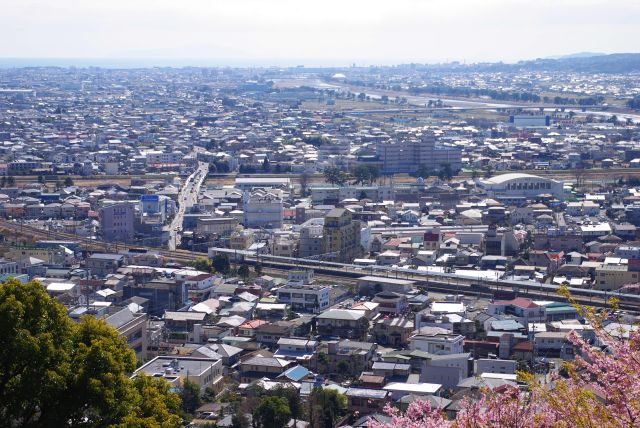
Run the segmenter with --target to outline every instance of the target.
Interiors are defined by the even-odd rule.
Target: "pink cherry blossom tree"
[[[393,419],[388,423],[370,422],[370,428],[487,428],[491,427],[508,428],[534,427],[597,428],[640,427],[640,331],[613,333],[604,328],[604,318],[591,308],[579,308],[594,329],[599,346],[590,345],[574,332],[570,333],[569,340],[573,345],[578,355],[574,362],[565,362],[566,375],[562,377],[554,373],[551,384],[538,383],[532,375],[523,375],[529,387],[524,390],[509,386],[484,391],[480,399],[465,401],[455,420],[447,420],[441,409],[433,409],[428,402],[420,401],[412,403],[404,414],[389,406],[385,410]]]

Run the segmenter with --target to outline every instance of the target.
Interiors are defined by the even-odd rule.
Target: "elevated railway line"
[[[464,276],[455,273],[439,272],[384,266],[360,266],[348,264],[288,257],[282,257],[226,248],[210,248],[210,255],[220,253],[229,255],[233,260],[245,262],[249,264],[259,264],[274,271],[285,272],[292,269],[312,269],[326,281],[334,280],[338,283],[356,284],[357,278],[368,275],[409,280],[415,281],[417,286],[428,291],[450,294],[459,294],[482,297],[490,297],[497,293],[513,293],[541,300],[565,301],[566,299],[557,294],[559,286],[532,281],[511,280]],[[105,242],[64,232],[47,230],[15,221],[0,220],[0,229],[8,236],[26,236],[33,240],[64,240],[77,242],[88,252],[117,252],[123,249],[132,247],[148,250],[164,257],[169,261],[180,263],[187,263],[207,255],[186,250],[171,250],[150,246],[143,246],[119,242]],[[599,307],[608,307],[612,297],[618,299],[620,309],[640,314],[640,295],[569,287],[569,291],[577,303]]]

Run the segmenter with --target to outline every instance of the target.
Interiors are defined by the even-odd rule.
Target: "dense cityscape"
[[[115,328],[139,360],[132,374],[164,379],[178,392],[187,384],[198,391],[185,410],[192,426],[239,426],[263,415],[265,397],[289,396],[281,389],[292,388],[301,402],[287,411],[294,426],[368,426],[370,419],[386,422],[385,406],[391,404],[403,410],[414,401],[427,400],[453,420],[463,401],[481,390],[521,385],[520,370],[547,380],[577,354],[571,332],[596,345],[599,337],[579,309],[556,292],[567,288],[575,301],[606,309],[614,296],[619,305],[602,327],[609,332],[633,330],[640,301],[640,193],[640,115],[630,107],[640,92],[637,72],[611,74],[532,72],[530,64],[508,74],[455,65],[455,71],[411,66],[330,69],[286,68],[187,68],[177,69],[25,68],[0,70],[2,179],[0,210],[3,243],[2,274],[24,283],[34,279],[77,321],[88,314]],[[435,91],[439,88],[472,88],[466,93]],[[316,403],[331,398],[336,402],[328,411]]]
[[[640,53],[634,53],[640,8],[627,0],[576,2],[432,1],[294,3],[282,0],[180,4],[145,0],[77,3],[61,0],[54,5],[38,1],[4,5],[0,31],[7,43],[0,47],[0,428],[493,428],[640,427]]]

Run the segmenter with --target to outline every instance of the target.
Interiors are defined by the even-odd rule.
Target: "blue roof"
[[[281,376],[287,377],[289,379],[293,381],[298,381],[302,379],[310,373],[309,370],[302,366],[298,365],[297,365],[285,371]]]

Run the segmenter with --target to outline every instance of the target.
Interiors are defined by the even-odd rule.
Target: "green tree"
[[[12,421],[12,427],[113,426],[178,427],[182,418],[175,417],[176,401],[179,407],[179,397],[168,394],[168,387],[131,380],[128,374],[136,369],[135,355],[115,330],[103,321],[84,316],[79,323],[74,323],[67,315],[65,308],[49,297],[41,284],[34,282],[23,284],[15,280],[10,280],[0,285],[0,400],[0,421]],[[150,407],[144,402],[146,397],[157,397],[165,406]],[[152,424],[152,420],[168,422]]]
[[[212,264],[215,271],[220,273],[227,274],[230,272],[230,265],[229,258],[227,254],[216,254],[212,259]]]
[[[183,411],[191,415],[193,415],[196,410],[202,403],[199,386],[193,382],[186,378],[180,390],[180,398],[182,402],[181,407]]]
[[[129,415],[125,416],[121,422],[113,426],[113,428],[130,428],[134,427],[147,428],[170,428],[182,426],[182,418],[178,415],[180,411],[180,400],[179,395],[170,391],[170,386],[165,380],[150,377],[145,375],[136,376],[132,383],[137,392],[137,396],[132,410]]]
[[[262,168],[263,172],[268,173],[271,171],[271,166],[269,161],[268,158],[265,157],[264,162],[263,160]]]
[[[238,275],[244,279],[246,280],[249,276],[250,275],[250,271],[249,267],[246,263],[242,263],[238,269]]]
[[[9,187],[13,187],[15,185],[16,181],[15,182],[15,177],[11,175],[10,174],[7,178],[6,183]]]
[[[319,134],[315,134],[307,137],[303,138],[304,143],[314,145],[312,146],[318,147],[322,145],[330,143],[330,139],[327,137]]]
[[[440,165],[440,169],[438,173],[438,177],[443,180],[449,180],[453,177],[453,173],[452,168],[450,163],[444,163]]]
[[[40,175],[39,174],[37,178],[39,184],[40,183],[45,183],[45,179],[44,176]]]
[[[420,164],[415,174],[413,175],[416,177],[428,178],[431,174],[431,172],[426,165],[422,164]]]
[[[339,372],[345,375],[349,373],[350,367],[350,366],[349,362],[345,360],[341,360],[337,365],[337,368]]]
[[[304,197],[307,195],[309,180],[310,180],[310,176],[308,172],[303,172],[300,176],[300,180],[301,196]]]
[[[286,316],[285,316],[287,321],[293,320],[297,318],[298,317],[296,313],[289,307],[286,312]]]
[[[204,393],[202,394],[202,398],[203,402],[214,402],[216,399],[217,394],[216,393],[211,387],[206,387]]]
[[[329,167],[324,170],[323,174],[327,182],[334,184],[343,185],[347,181],[348,177],[343,171],[336,167]]]
[[[363,184],[367,183],[371,184],[372,183],[379,178],[379,172],[378,168],[374,165],[358,165],[352,170],[352,174],[355,179],[356,183],[360,183]]]
[[[332,428],[337,420],[346,414],[347,406],[347,400],[345,396],[334,390],[327,389],[315,388],[309,397],[308,401],[310,408],[309,414],[310,418],[311,426],[322,428]]]
[[[69,187],[74,185],[74,183],[73,179],[69,176],[67,176],[64,181],[64,186]]]
[[[257,428],[284,428],[291,418],[291,412],[287,401],[285,398],[277,397],[266,397],[261,400],[259,405],[253,414],[254,422]]]
[[[292,387],[278,386],[269,392],[269,395],[283,398],[287,400],[288,406],[290,410],[292,419],[297,420],[303,417],[304,413],[304,409],[300,395],[297,389]]]
[[[487,165],[485,168],[484,173],[484,177],[487,178],[491,178],[493,175],[493,169],[492,165]]]
[[[261,264],[257,263],[254,266],[254,272],[256,276],[260,276],[262,274],[263,268]]]
[[[198,257],[197,259],[189,263],[190,266],[199,271],[206,272],[211,272],[213,266],[211,260],[205,257]]]
[[[479,174],[476,168],[473,168],[471,172],[471,179],[475,181],[478,177]]]

